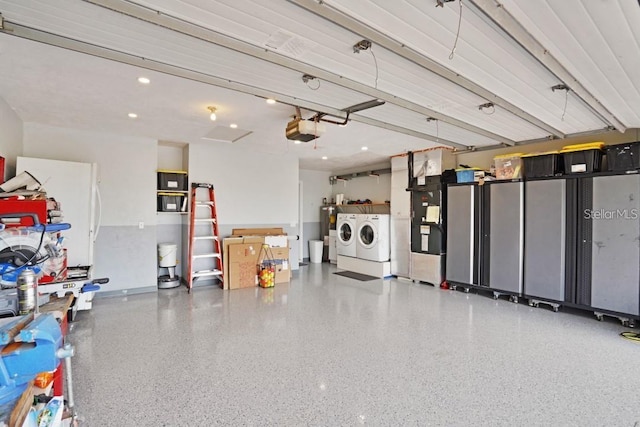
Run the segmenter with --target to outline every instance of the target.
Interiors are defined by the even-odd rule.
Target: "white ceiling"
[[[165,141],[218,144],[227,142],[204,140],[203,136],[234,123],[250,134],[233,143],[254,150],[298,156],[301,168],[337,171],[380,163],[393,154],[441,145],[479,148],[557,138],[614,127],[620,130],[640,127],[640,26],[640,8],[636,0],[559,1],[491,0],[457,0],[436,8],[436,0],[373,1],[355,0],[275,0],[267,2],[259,0],[137,0],[0,0],[6,34],[0,34],[0,94],[25,121],[148,137]],[[315,141],[296,145],[284,138],[286,124],[294,113],[293,105],[302,106],[304,119],[321,112],[343,117],[345,107],[373,99],[384,99],[387,104],[353,114],[346,128],[326,123],[327,132]],[[355,54],[352,46],[361,39],[372,40],[372,49]],[[208,120],[207,105],[217,106],[218,119],[215,123]],[[302,81],[303,73],[318,77],[307,85]],[[138,84],[138,76],[150,77],[151,85]],[[266,105],[265,97],[278,98],[278,105]],[[571,90],[551,90],[557,84],[566,84]],[[492,101],[496,106],[482,110],[478,106]],[[461,22],[455,54],[450,55]],[[129,111],[139,114],[138,119],[128,119]]]

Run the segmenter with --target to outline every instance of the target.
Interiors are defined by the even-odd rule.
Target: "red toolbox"
[[[0,215],[4,216],[0,218],[0,222],[5,224],[6,227],[29,226],[35,225],[34,224],[33,218],[29,216],[23,217],[12,217],[8,214],[24,213],[37,215],[38,219],[41,224],[47,224],[47,200],[20,200],[10,199],[4,200],[0,199]]]

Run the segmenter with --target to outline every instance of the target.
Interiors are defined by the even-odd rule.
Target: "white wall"
[[[23,145],[23,124],[21,120],[12,108],[8,105],[4,99],[0,98],[0,156],[5,157],[5,169],[4,180],[15,177],[16,157],[22,155]]]
[[[211,142],[189,145],[189,182],[202,182],[214,184],[218,218],[221,225],[247,226],[266,225],[297,227],[298,221],[298,158],[274,154],[257,153],[224,143]]]
[[[157,168],[160,169],[172,170],[176,170],[180,171],[186,169],[183,169],[183,147],[174,145],[163,145],[161,142],[158,146],[158,153]]]
[[[103,291],[119,291],[156,285],[156,194],[157,142],[152,139],[131,137],[70,129],[31,123],[24,123],[24,156],[92,163],[98,163],[99,185],[102,202],[101,227],[95,245],[95,276],[110,276],[111,282],[103,287]],[[143,229],[138,228],[139,221],[146,225]]]
[[[323,203],[323,198],[331,199],[332,187],[329,181],[330,173],[322,171],[300,170],[300,179],[303,183],[303,223],[314,222],[318,222],[320,218],[320,207]]]

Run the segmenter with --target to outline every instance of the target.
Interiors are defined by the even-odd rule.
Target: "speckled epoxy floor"
[[[436,289],[430,286],[393,279],[364,282],[333,275],[334,266],[312,264],[301,268],[291,283],[270,289],[223,290],[198,287],[190,296],[184,288],[126,297],[97,299],[91,312],[80,312],[69,335],[77,353],[73,360],[76,403],[82,426],[190,426],[235,425],[335,426],[342,425],[479,425],[640,426],[640,344],[618,337],[623,328],[617,321],[596,322],[593,317],[534,308],[484,296]]]

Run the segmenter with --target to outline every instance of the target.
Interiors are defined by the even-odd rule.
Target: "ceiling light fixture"
[[[364,146],[360,149],[363,151],[367,151],[368,149],[368,147]]]
[[[300,140],[296,140],[295,139],[294,144],[298,145],[296,144],[300,144],[303,142]]]
[[[148,84],[150,83],[150,79],[145,77],[139,77],[138,80],[139,83],[144,84]]]
[[[217,119],[216,112],[216,108],[212,106],[208,106],[207,108],[210,112],[210,119],[211,121],[215,121]]]
[[[326,160],[329,158],[327,156],[323,156],[322,159],[322,160]]]
[[[133,113],[128,113],[128,117],[131,118],[137,118],[138,116],[137,114]]]
[[[230,128],[234,129],[238,128],[238,125],[234,123],[232,123],[231,125],[230,123]]]
[[[277,101],[275,99],[269,98],[270,99],[266,99],[266,103],[271,105],[276,104]]]

